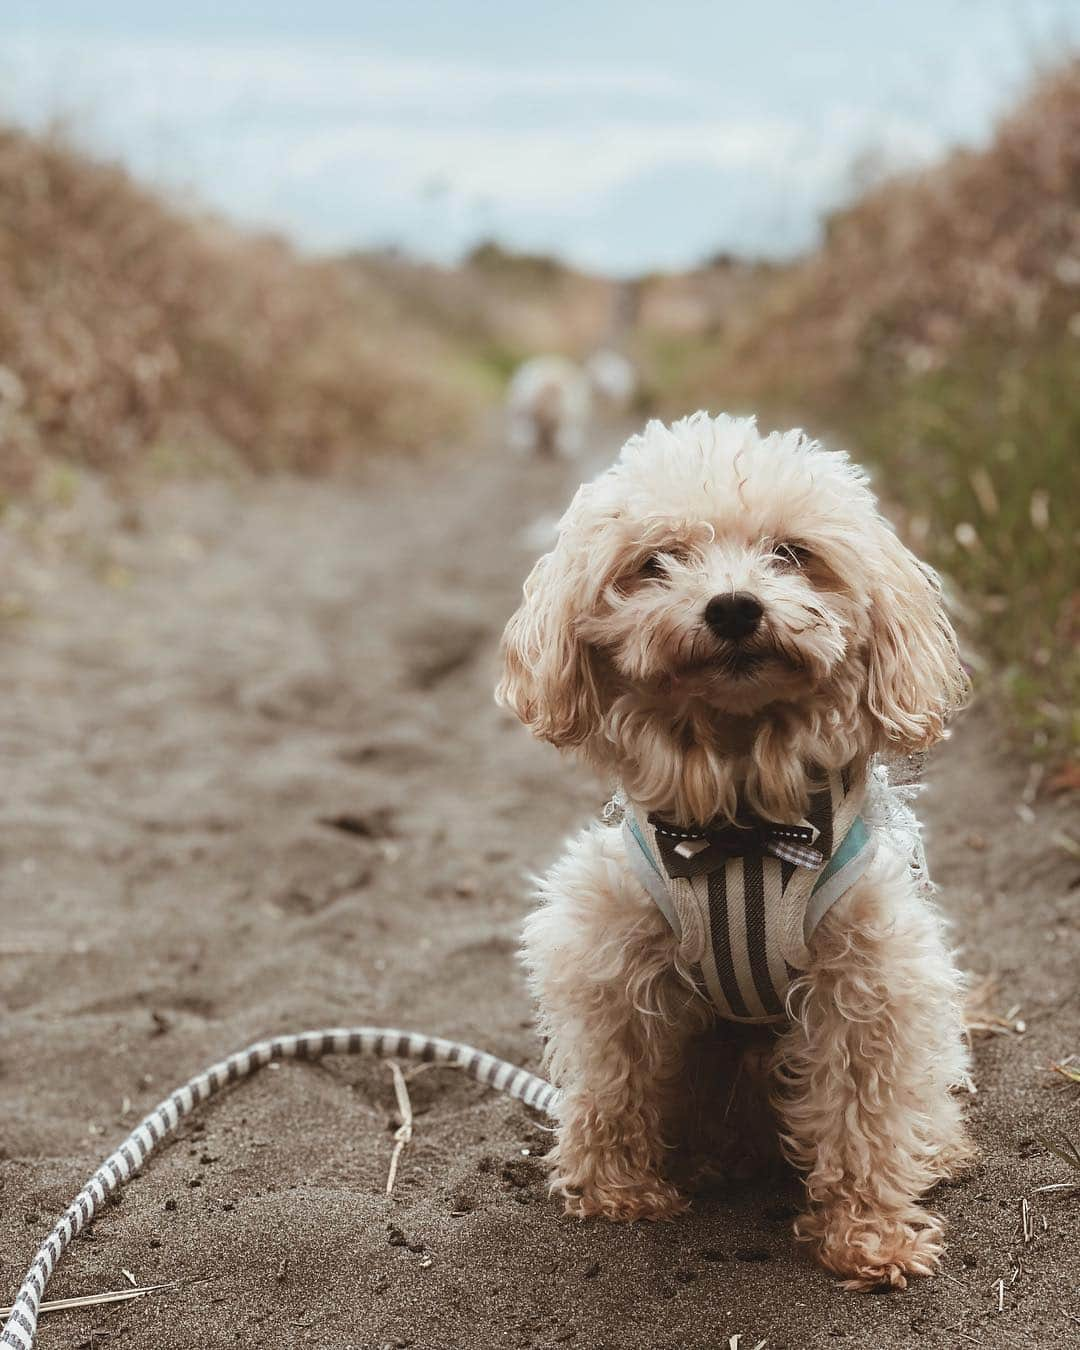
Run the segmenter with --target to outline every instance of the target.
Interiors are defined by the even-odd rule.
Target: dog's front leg
[[[919,1197],[971,1155],[957,1100],[949,1088],[963,1078],[967,1063],[960,1018],[959,979],[943,942],[939,919],[914,892],[904,870],[886,857],[821,923],[811,948],[814,957],[796,1022],[785,1035],[776,1054],[780,1085],[776,1103],[785,1126],[784,1145],[792,1161],[805,1172],[809,1209],[796,1221],[796,1232],[829,1270],[844,1276],[848,1288],[905,1287],[907,1276],[932,1274],[942,1251],[943,1222],[920,1207]]]
[[[607,986],[594,988],[577,1007],[548,1008],[552,1023],[573,1034],[574,1045],[564,1048],[558,1032],[551,1061],[563,1091],[559,1112],[557,1143],[550,1156],[552,1190],[564,1197],[566,1212],[581,1218],[596,1215],[615,1220],[668,1219],[683,1211],[687,1203],[665,1173],[669,1153],[679,1136],[677,1119],[684,1106],[678,1090],[682,1081],[682,1044],[669,1027],[646,1026],[618,988]]]
[[[559,1091],[557,1142],[549,1157],[552,1191],[563,1196],[567,1212],[579,1217],[598,1215],[617,1220],[671,1218],[687,1204],[665,1174],[665,1161],[680,1134],[679,1123],[685,1108],[684,1050],[708,1018],[707,1006],[677,977],[673,965],[673,937],[656,907],[626,872],[618,831],[601,827],[584,834],[542,883],[542,906],[526,922],[524,956],[540,1011],[540,1029],[546,1040],[545,1062]]]

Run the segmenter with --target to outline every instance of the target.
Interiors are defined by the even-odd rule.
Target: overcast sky
[[[79,143],[126,162],[138,176],[241,221],[281,229],[314,251],[390,244],[449,261],[481,237],[494,236],[513,247],[556,252],[582,264],[614,273],[688,264],[719,250],[784,256],[813,244],[822,212],[850,192],[853,162],[868,156],[897,166],[931,161],[955,143],[979,144],[1036,68],[1060,58],[1080,36],[1080,0],[575,0],[307,0],[194,0],[182,6],[139,0],[4,0],[0,13],[0,114],[35,127],[62,116]]]

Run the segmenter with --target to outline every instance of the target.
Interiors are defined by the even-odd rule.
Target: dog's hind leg
[[[908,1275],[933,1273],[942,1251],[943,1222],[920,1207],[918,1198],[971,1154],[957,1098],[950,1091],[967,1070],[960,1015],[960,981],[944,944],[939,918],[914,892],[905,871],[890,858],[885,858],[822,920],[812,945],[814,963],[805,980],[798,1020],[782,1039],[776,1056],[780,1084],[775,1103],[782,1118],[786,1153],[805,1174],[808,1209],[796,1222],[796,1232],[828,1269],[844,1277],[848,1288],[905,1287]]]

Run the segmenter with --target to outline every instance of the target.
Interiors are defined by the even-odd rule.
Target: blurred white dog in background
[[[637,391],[637,376],[633,365],[627,357],[612,348],[600,348],[589,357],[586,363],[586,371],[599,400],[612,412],[623,412],[627,411]]]
[[[510,450],[522,455],[534,454],[545,457],[575,458],[582,452],[592,405],[590,381],[584,370],[570,359],[555,354],[533,357],[521,364],[512,376],[507,397],[507,437]]]
[[[562,355],[542,355],[528,359],[519,366],[511,379],[507,397],[507,441],[512,451],[522,455],[533,454],[544,457],[576,458],[582,453],[595,399],[600,411],[612,414],[626,411],[637,389],[635,369],[628,359],[612,349],[601,348],[590,356],[583,367]]]

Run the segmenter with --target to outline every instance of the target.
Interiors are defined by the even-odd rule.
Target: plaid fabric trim
[[[825,860],[824,855],[816,848],[798,843],[778,840],[770,840],[767,846],[768,852],[779,859],[797,866],[814,869],[820,868]]]

